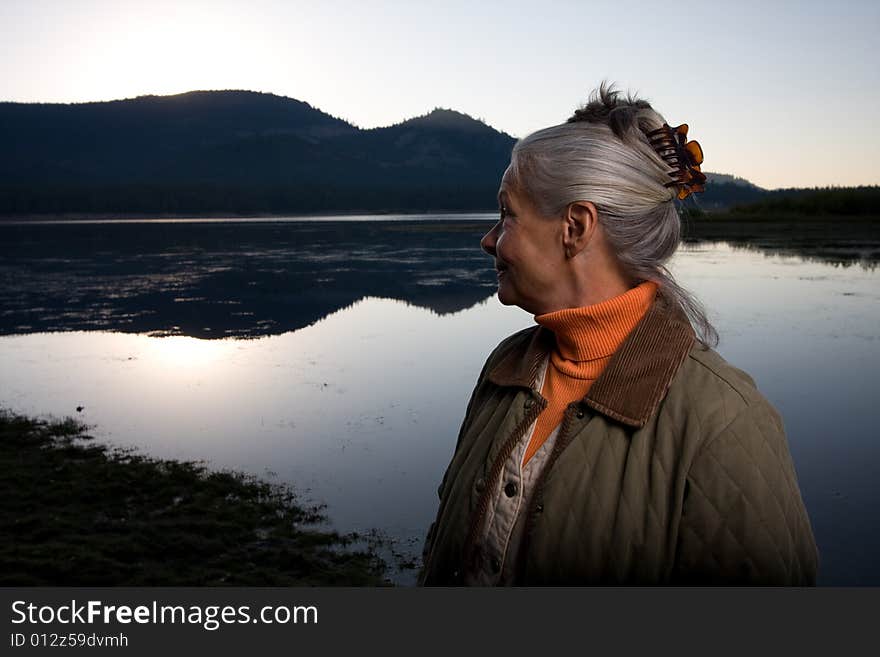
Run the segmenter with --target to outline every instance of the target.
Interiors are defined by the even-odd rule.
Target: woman
[[[814,585],[818,556],[779,415],[744,372],[727,363],[714,349],[718,337],[698,302],[675,282],[664,266],[680,242],[680,222],[674,200],[703,189],[702,153],[695,142],[686,142],[687,125],[674,129],[647,103],[602,86],[568,122],[536,132],[517,143],[499,189],[500,219],[481,242],[497,268],[499,299],[534,314],[537,325],[506,338],[488,358],[470,400],[451,462],[439,488],[440,508],[427,537],[420,583],[430,585],[696,584]]]

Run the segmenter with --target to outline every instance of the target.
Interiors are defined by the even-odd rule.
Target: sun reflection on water
[[[232,339],[215,339],[211,340],[182,336],[163,336],[161,337],[151,337],[142,345],[143,357],[163,369],[172,368],[178,370],[188,371],[209,369],[220,364],[236,350],[236,341]]]

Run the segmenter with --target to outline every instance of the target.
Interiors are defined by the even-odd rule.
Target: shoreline
[[[31,214],[0,214],[0,223],[90,221],[207,220],[263,220],[267,219],[314,220],[328,221],[337,218],[348,221],[360,218],[364,220],[380,221],[385,217],[401,217],[414,219],[428,215],[440,215],[446,217],[461,217],[463,221],[470,217],[497,214],[497,210],[440,210],[370,211],[366,210],[299,212],[238,213],[234,212],[186,213],[137,213],[125,212],[111,213],[77,212]],[[819,214],[736,212],[727,210],[697,211],[686,210],[682,215],[682,224],[714,225],[725,224],[766,224],[790,223],[807,224],[842,223],[853,224],[880,223],[880,210],[875,214]]]
[[[27,417],[0,407],[0,487],[5,499],[0,518],[0,531],[7,539],[0,544],[0,586],[388,586],[388,565],[377,555],[368,537],[325,530],[318,526],[326,520],[319,507],[302,507],[289,489],[236,471],[212,471],[199,463],[150,458],[137,452],[95,444],[86,425],[73,418],[45,420]],[[353,550],[352,545],[366,542],[366,550]]]
[[[481,215],[494,215],[496,211],[433,210],[429,211],[384,211],[380,212],[362,211],[294,213],[243,213],[239,214],[234,212],[201,214],[195,213],[94,213],[83,212],[9,215],[0,215],[0,223],[63,222],[138,221],[162,220],[173,221],[202,220],[276,220],[285,219],[307,221],[332,221],[335,217],[345,222],[362,217],[375,221],[381,221],[383,217],[418,217],[428,215],[459,216],[466,218]]]

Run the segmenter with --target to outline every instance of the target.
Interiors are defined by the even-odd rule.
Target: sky
[[[880,28],[880,1],[875,0],[664,3],[548,0],[517,1],[327,0],[172,1],[160,0],[0,0],[0,102],[84,102],[207,89],[246,89],[293,97],[363,128],[387,126],[441,107],[462,111],[516,137],[564,121],[603,79],[646,97],[671,125],[686,123],[705,151],[704,170],[740,175],[766,188],[880,184],[880,56],[876,41]]]

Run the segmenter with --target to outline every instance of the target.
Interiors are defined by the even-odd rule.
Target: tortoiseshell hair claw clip
[[[674,128],[664,123],[663,127],[645,133],[651,145],[662,159],[674,170],[669,175],[674,179],[664,185],[668,187],[678,187],[678,200],[684,200],[692,193],[705,191],[706,176],[699,170],[703,160],[703,153],[698,141],[687,141],[688,124],[682,124]]]

